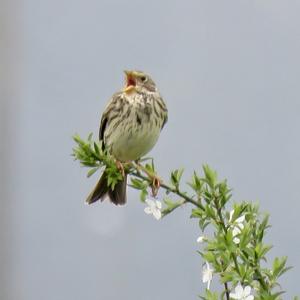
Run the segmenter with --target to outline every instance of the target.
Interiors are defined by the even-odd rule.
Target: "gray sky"
[[[101,113],[110,96],[123,85],[123,69],[140,69],[149,73],[155,80],[169,108],[169,121],[151,155],[155,158],[160,173],[165,177],[173,168],[186,167],[186,179],[193,169],[200,169],[202,164],[208,163],[219,172],[220,177],[226,177],[233,188],[235,201],[248,200],[259,202],[263,211],[270,212],[272,225],[267,240],[275,246],[269,257],[288,255],[290,264],[295,268],[281,279],[282,287],[289,292],[283,297],[288,300],[299,292],[300,252],[298,215],[300,207],[300,153],[299,130],[300,21],[299,16],[300,2],[296,0],[182,1],[120,1],[24,0],[19,20],[20,56],[19,93],[10,104],[10,124],[15,140],[10,142],[15,151],[6,152],[10,161],[9,175],[11,219],[7,225],[12,228],[10,260],[11,282],[6,299],[21,300],[56,300],[179,299],[197,299],[196,295],[202,293],[205,287],[201,282],[201,260],[196,251],[199,246],[195,241],[200,233],[195,221],[188,219],[190,206],[179,210],[169,217],[159,222],[146,215],[136,193],[129,190],[128,205],[119,209],[108,203],[85,206],[84,200],[98,178],[85,179],[86,170],[80,169],[70,156],[73,145],[71,137],[75,132],[85,136],[92,131],[97,134]]]

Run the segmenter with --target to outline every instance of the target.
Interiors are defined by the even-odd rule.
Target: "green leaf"
[[[192,209],[192,212],[190,217],[193,218],[202,218],[204,217],[204,213],[203,210],[202,210],[199,208],[194,208],[196,209]]]
[[[143,180],[136,178],[131,178],[131,187],[136,188],[134,189],[142,190],[146,188],[147,186]]]
[[[93,161],[82,161],[81,164],[86,167],[96,167],[97,165],[97,163]]]
[[[87,177],[91,177],[94,173],[98,171],[99,167],[95,167],[95,168],[90,169],[87,174]]]
[[[234,277],[234,274],[231,272],[224,272],[220,277],[221,283],[229,282],[233,281]]]
[[[154,166],[153,162],[152,164],[147,164],[145,165],[145,169],[151,174],[155,174]]]
[[[203,170],[205,175],[205,179],[207,183],[210,187],[210,188],[214,188],[216,184],[217,178],[217,173],[211,169],[208,165],[203,165]]]
[[[178,189],[182,175],[184,171],[184,169],[178,169],[171,172],[171,182],[173,186],[177,189]]]
[[[213,251],[209,251],[201,254],[204,260],[210,263],[213,263],[215,260],[215,253],[214,255]]]
[[[90,142],[92,141],[92,139],[93,133],[91,132],[88,136],[87,140]]]
[[[199,196],[201,195],[202,189],[203,184],[200,178],[194,170],[194,173],[192,177],[191,182],[188,183],[188,184],[197,194]]]
[[[164,216],[170,213],[174,210],[186,202],[183,200],[177,201],[175,202],[168,198],[166,198],[165,197],[164,202],[166,206],[162,211],[163,216]]]
[[[73,139],[76,143],[80,145],[84,145],[84,141],[82,140],[78,134],[75,134],[73,137]]]
[[[285,293],[285,291],[279,291],[281,292],[277,292],[270,297],[274,297],[272,299],[276,300],[276,299],[280,300],[279,299],[278,297]]]
[[[282,258],[276,257],[273,262],[273,268],[272,270],[273,280],[275,280],[286,272],[292,268],[293,267],[286,267],[287,257],[280,257]]]
[[[148,195],[148,193],[146,189],[142,189],[144,190],[141,190],[140,195],[140,199],[142,202],[146,202],[145,201]]]
[[[203,233],[205,229],[210,223],[206,218],[205,218],[200,218],[199,221],[199,226],[202,231]]]
[[[206,288],[206,292],[205,297],[200,296],[201,299],[206,300],[218,300],[219,296],[217,292],[213,292],[207,289]]]
[[[99,155],[100,154],[100,150],[99,147],[95,141],[94,143],[94,148],[95,152]]]
[[[219,201],[221,208],[225,206],[226,203],[230,200],[232,195],[231,194],[231,189],[229,189],[227,185],[227,181],[225,180],[218,184],[217,187],[219,191],[220,197],[220,201]]]
[[[262,241],[262,240],[264,236],[265,230],[269,227],[271,226],[268,225],[269,215],[266,215],[263,220],[261,224],[259,225],[257,230],[258,232],[257,237],[258,241]]]
[[[205,207],[205,212],[208,217],[212,219],[216,219],[216,213],[215,209],[210,205],[208,203]]]

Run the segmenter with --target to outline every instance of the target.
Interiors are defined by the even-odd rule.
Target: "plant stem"
[[[184,193],[182,192],[177,188],[175,188],[161,182],[160,187],[179,196],[185,200],[183,203],[188,202],[194,205],[202,210],[206,210],[205,209],[200,203],[189,197]],[[224,232],[226,236],[227,231],[225,223],[220,209],[218,208],[217,201],[215,201],[215,204],[218,212],[219,220],[220,223],[224,231]],[[150,183],[152,183],[149,177],[149,175],[147,172],[148,177],[143,175],[138,171],[140,170],[136,170],[136,172],[131,172],[130,175],[134,176],[141,179],[148,181]],[[228,284],[226,281],[224,284],[225,290],[226,300],[230,299],[229,293]],[[236,267],[238,270],[238,266],[236,263]],[[235,264],[236,262],[236,257],[235,259]]]
[[[231,196],[228,189],[225,181],[217,183],[217,174],[207,166],[203,166],[205,177],[201,179],[195,172],[192,183],[190,185],[194,191],[189,197],[187,192],[181,191],[180,180],[183,170],[176,170],[171,173],[171,183],[167,184],[163,183],[155,172],[154,163],[143,165],[139,163],[144,160],[133,162],[123,162],[122,165],[126,174],[140,179],[133,187],[143,193],[149,194],[148,187],[152,187],[152,195],[155,196],[160,188],[165,190],[166,194],[171,193],[181,198],[177,202],[165,200],[167,207],[162,213],[166,215],[172,212],[186,203],[192,204],[197,208],[195,214],[199,219],[199,225],[202,230],[208,225],[215,226],[216,232],[215,238],[222,240],[222,244],[218,245],[214,240],[204,250],[214,255],[215,262],[218,266],[218,273],[226,281],[220,298],[230,300],[230,291],[237,281],[225,276],[234,274],[234,279],[239,276],[241,284],[249,283],[251,286],[251,280],[257,280],[260,284],[260,288],[258,294],[260,293],[272,296],[271,291],[276,282],[270,281],[268,277],[269,276],[261,266],[261,262],[264,258],[257,255],[256,250],[256,240],[262,241],[262,236],[258,239],[256,227],[252,230],[254,244],[251,244],[256,257],[252,258],[237,245],[236,246],[227,239],[232,239],[231,231],[234,226],[226,216],[225,205]],[[119,173],[118,163],[115,158],[103,149],[102,145],[92,141],[90,134],[87,141],[82,140],[78,135],[74,135],[74,139],[78,147],[73,149],[73,156],[80,161],[81,165],[86,167],[93,168],[88,172],[88,176],[92,175],[97,167],[109,170],[114,184],[119,178]],[[239,266],[239,258],[242,258],[243,262],[250,266],[252,270],[251,276],[242,275],[244,270],[241,262]],[[258,209],[254,206],[250,206],[249,211],[245,211],[257,222],[256,215]],[[267,219],[263,223],[262,235],[267,227]],[[241,208],[240,214],[248,208],[244,204]],[[216,254],[220,256],[222,268],[219,268],[219,259]],[[139,181],[143,181],[139,187]]]
[[[229,300],[230,298],[228,286],[228,284],[226,281],[224,284],[225,288],[226,300]]]
[[[195,205],[197,207],[201,209],[202,210],[204,210],[204,208],[201,204],[190,197],[189,197],[183,192],[173,187],[163,183],[162,184],[161,182],[160,187],[170,192],[179,196],[185,200],[185,201]],[[147,181],[151,184],[152,182],[149,178],[149,177],[143,175],[139,172],[135,171],[128,174]]]
[[[225,236],[226,238],[227,232],[227,228],[223,217],[222,212],[216,197],[215,196],[213,201],[216,208],[219,220],[217,220],[221,225]],[[226,281],[224,284],[225,289],[226,299],[229,300],[230,298],[229,293],[228,284]],[[234,259],[235,266],[239,274],[239,269],[238,267],[236,258],[234,254],[232,252],[233,261]]]

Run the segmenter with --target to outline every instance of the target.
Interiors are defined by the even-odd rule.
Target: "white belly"
[[[124,130],[119,130],[114,133],[111,137],[112,140],[111,147],[112,154],[120,161],[130,161],[138,159],[147,154],[153,147],[156,143],[160,133],[160,127],[156,126],[151,122],[143,125],[136,124],[131,131],[125,127]]]

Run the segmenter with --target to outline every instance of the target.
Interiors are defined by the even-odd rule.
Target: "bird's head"
[[[154,82],[149,75],[148,75],[141,71],[132,71],[124,70],[126,76],[125,81],[125,83],[124,92],[129,93],[133,92],[134,91],[139,91],[144,92],[142,91],[154,92],[157,90]]]

